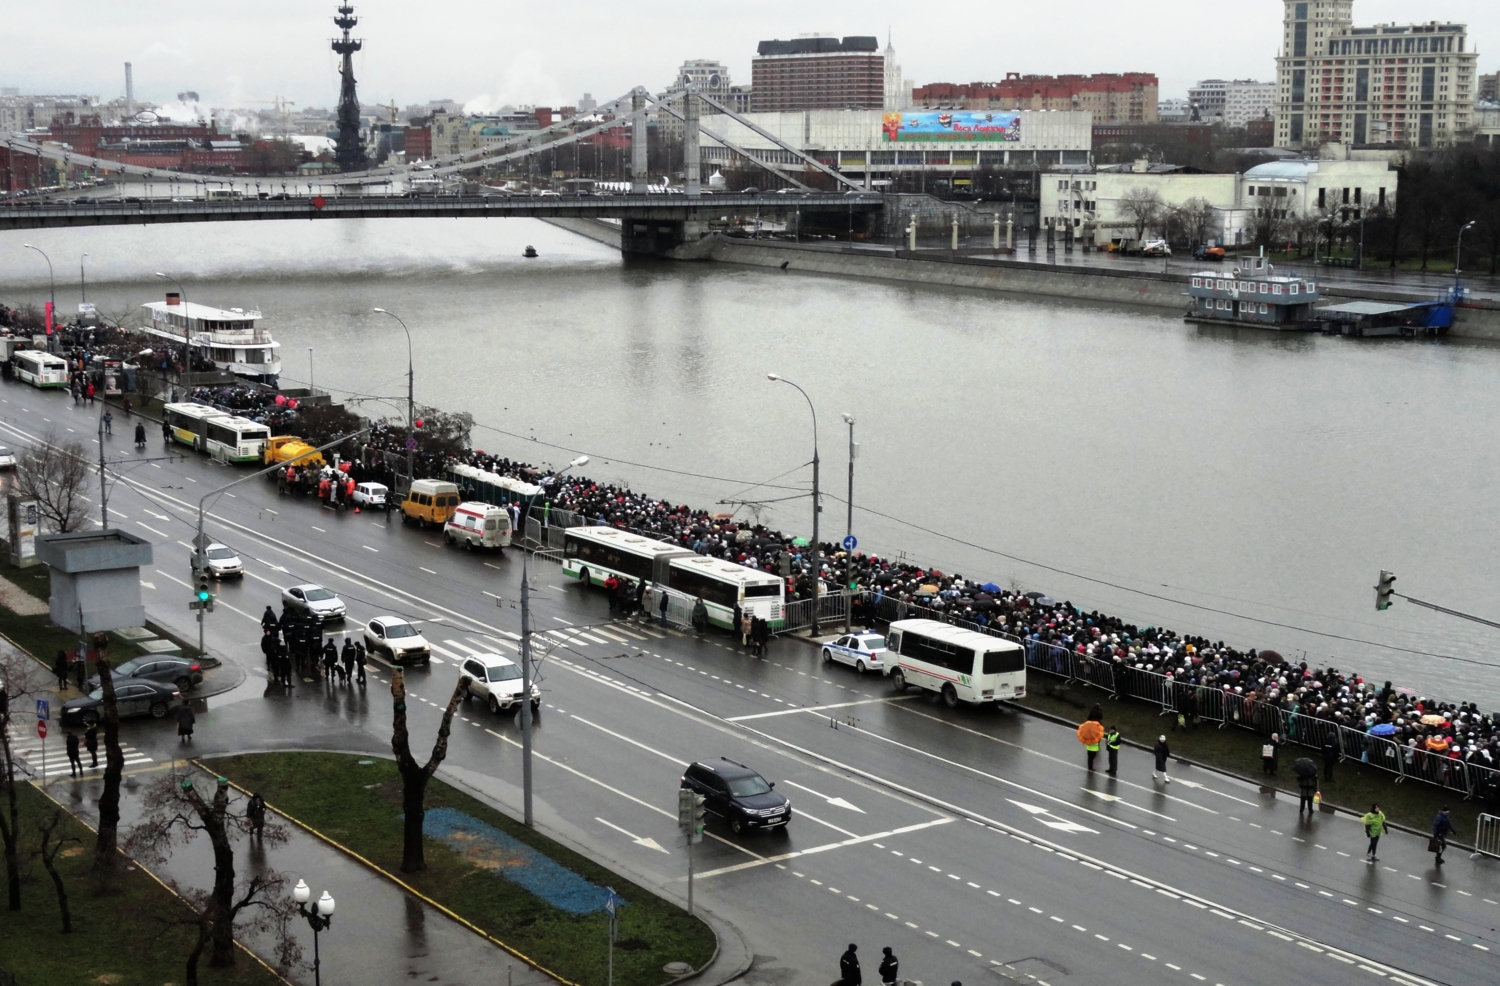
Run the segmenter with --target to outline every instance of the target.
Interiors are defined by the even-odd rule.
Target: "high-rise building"
[[[1284,42],[1277,60],[1276,145],[1291,148],[1313,148],[1327,142],[1361,145],[1430,147],[1445,146],[1472,129],[1477,54],[1466,45],[1466,25],[1438,22],[1354,27],[1351,0],[1284,0]]]
[[[717,60],[705,59],[692,59],[684,62],[678,72],[673,88],[682,88],[691,83],[697,91],[716,96],[727,92],[731,86],[729,71],[725,65]]]
[[[960,108],[964,109],[1092,111],[1095,123],[1154,123],[1158,121],[1158,78],[1152,73],[1039,76],[1007,73],[1003,82],[978,82],[967,84],[933,83],[915,88],[912,93],[912,104],[926,108]]]
[[[589,115],[597,108],[598,104],[596,100],[592,97],[591,93],[586,92],[576,106],[578,115]]]
[[[1251,121],[1265,118],[1274,108],[1275,83],[1264,83],[1253,80],[1225,80],[1214,79],[1201,81],[1189,90],[1189,102],[1198,112],[1200,122],[1222,124],[1229,127],[1243,128]]]
[[[883,109],[885,97],[885,60],[878,50],[878,38],[871,36],[854,36],[839,38],[813,36],[786,41],[774,40],[760,42],[756,58],[752,62],[751,109],[756,112],[770,112],[821,109]]]
[[[1488,102],[1500,102],[1500,72],[1478,76],[1476,100]]]
[[[897,62],[892,40],[888,36],[888,44],[883,54],[884,64],[884,110],[903,110],[911,105],[912,84],[904,79],[902,68]]]

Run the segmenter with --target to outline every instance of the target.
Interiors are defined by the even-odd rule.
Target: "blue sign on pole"
[[[39,699],[36,702],[36,717],[38,721],[48,721],[50,717],[50,704],[47,700]]]
[[[854,535],[850,534],[843,539],[842,545],[846,551],[852,551],[856,549],[858,543],[857,539]]]
[[[604,906],[607,913],[612,917],[616,915],[617,895],[612,889],[608,888],[608,895]]]

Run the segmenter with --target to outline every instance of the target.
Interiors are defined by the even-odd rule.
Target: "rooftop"
[[[801,54],[878,52],[878,39],[873,36],[849,36],[842,39],[831,37],[800,38],[786,41],[778,40],[760,41],[756,54],[760,57]]]
[[[170,305],[163,300],[142,305],[154,312],[169,313],[175,315],[185,315],[190,318],[200,320],[211,320],[232,321],[236,320],[251,321],[261,318],[261,312],[254,310],[224,310],[213,307],[190,302]]]

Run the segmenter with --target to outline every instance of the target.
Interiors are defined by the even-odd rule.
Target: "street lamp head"
[[[329,892],[325,889],[317,904],[319,912],[325,917],[331,917],[335,909],[335,901]]]
[[[384,308],[376,307],[371,310],[377,313],[388,313]]]
[[[580,456],[571,461],[569,465],[571,467],[576,467],[584,465],[589,462],[589,457],[586,455],[580,455]]]
[[[854,416],[846,412],[842,414],[842,418],[851,426],[855,424],[855,420]]]
[[[310,889],[303,879],[299,879],[293,890],[294,900],[300,904],[304,904],[310,899]]]
[[[771,373],[767,373],[768,380],[773,381],[777,381],[781,379],[778,374],[773,372]]]

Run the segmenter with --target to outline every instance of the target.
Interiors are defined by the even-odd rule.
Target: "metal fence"
[[[1480,814],[1477,822],[1474,843],[1474,851],[1470,857],[1477,859],[1482,855],[1500,859],[1500,817],[1487,814]]]
[[[1044,641],[1022,638],[915,603],[901,601],[868,590],[862,593],[858,608],[865,623],[911,618],[933,619],[1023,644],[1028,668],[1107,690],[1115,697],[1136,699],[1157,706],[1161,714],[1177,717],[1188,727],[1202,721],[1247,729],[1267,737],[1274,732],[1286,743],[1321,751],[1331,737],[1337,757],[1356,760],[1392,774],[1397,783],[1413,779],[1461,794],[1466,799],[1483,799],[1500,804],[1500,770],[1462,760],[1290,710],[1216,687],[1177,682],[1172,676],[1102,660]]]
[[[848,621],[853,593],[845,592],[821,594],[816,601],[812,599],[795,600],[784,605],[784,622],[780,632],[787,633],[812,628],[814,623],[814,603],[817,603],[817,623],[819,627],[831,624],[841,625]]]

